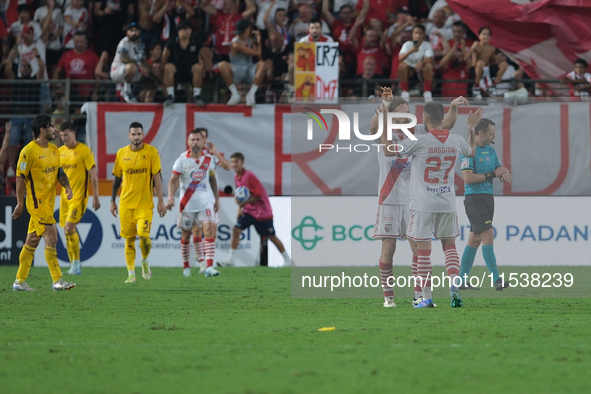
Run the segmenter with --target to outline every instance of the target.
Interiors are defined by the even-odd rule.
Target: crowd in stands
[[[428,102],[434,95],[447,97],[471,94],[475,97],[501,95],[510,88],[502,81],[524,73],[489,43],[493,29],[484,27],[472,33],[445,1],[382,0],[0,0],[0,36],[2,40],[2,79],[23,80],[71,79],[70,102],[98,101],[104,94],[104,85],[74,82],[78,80],[111,80],[119,84],[115,95],[123,102],[193,102],[202,106],[206,101],[202,91],[216,82],[228,104],[267,102],[287,102],[293,94],[294,42],[338,41],[340,49],[340,79],[347,82],[341,88],[341,96],[360,96],[360,80],[375,86],[374,80],[392,79],[392,85],[405,99],[419,91]],[[64,93],[62,84],[46,84],[34,95],[44,111],[54,110]],[[13,94],[4,87],[0,95]],[[478,81],[473,86],[464,80]]]
[[[333,41],[340,43],[340,80],[352,82],[341,87],[342,96],[360,96],[359,81],[372,82],[378,79],[396,80],[393,85],[405,98],[418,89],[428,101],[433,95],[448,96],[467,95],[474,89],[474,96],[507,90],[498,86],[511,70],[516,71],[489,43],[491,30],[487,28],[477,36],[470,32],[444,0],[433,2],[405,0],[49,0],[0,0],[0,36],[2,40],[2,65],[0,72],[3,79],[72,80],[69,102],[81,104],[86,101],[98,101],[105,93],[104,84],[76,83],[76,80],[111,80],[117,83],[116,98],[129,102],[193,102],[201,106],[211,99],[201,92],[212,89],[213,82],[222,89],[222,99],[232,106],[243,101],[250,105],[260,102],[288,102],[293,93],[294,42]],[[33,94],[44,111],[54,110],[64,93],[62,85],[49,83]],[[484,86],[473,89],[461,80],[484,80]],[[447,80],[451,82],[433,85],[433,80]],[[12,93],[3,87],[1,95]],[[488,88],[493,84],[497,90]]]

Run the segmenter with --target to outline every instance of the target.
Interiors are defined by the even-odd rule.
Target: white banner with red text
[[[196,127],[206,127],[209,131],[209,140],[227,157],[238,151],[245,155],[245,167],[255,173],[270,195],[377,195],[378,174],[376,141],[362,140],[351,131],[351,140],[340,140],[339,125],[334,115],[324,115],[320,123],[313,122],[313,139],[307,139],[308,111],[299,106],[279,105],[260,105],[256,107],[215,105],[200,107],[190,104],[176,104],[167,109],[159,104],[125,104],[87,103],[84,108],[87,114],[87,141],[95,153],[100,178],[112,178],[111,172],[117,149],[129,144],[128,129],[130,122],[137,121],[143,124],[146,135],[145,141],[157,147],[161,157],[165,191],[174,161],[186,148],[186,135]],[[494,182],[496,195],[553,195],[570,196],[591,194],[591,112],[589,103],[552,103],[548,102],[516,107],[486,106],[483,115],[496,123],[495,148],[500,162],[513,173],[513,184]],[[353,113],[357,112],[360,132],[367,135],[368,125],[377,103],[333,106],[348,114],[353,124]],[[475,111],[478,107],[461,107],[453,132],[467,137],[466,119],[469,111]],[[218,169],[218,184],[221,189],[228,185],[234,187],[234,172]],[[456,165],[456,194],[463,194],[464,182]],[[423,104],[412,104],[411,109],[421,124]],[[320,105],[306,106],[320,113]],[[320,144],[333,147],[320,150]]]

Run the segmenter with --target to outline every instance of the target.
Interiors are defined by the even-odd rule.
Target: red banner
[[[449,5],[475,33],[481,26],[488,26],[492,31],[491,44],[500,49],[520,65],[532,79],[557,79],[574,69],[573,63],[579,57],[591,62],[591,8],[588,1],[580,0],[545,0],[524,4],[516,4],[516,1],[506,0],[448,0]]]

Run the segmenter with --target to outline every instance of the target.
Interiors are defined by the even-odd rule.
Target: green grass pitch
[[[11,288],[17,267],[0,267],[0,393],[365,393],[590,393],[591,339],[590,320],[591,300],[582,298],[532,299],[491,298],[465,299],[465,308],[451,309],[447,298],[437,298],[438,309],[413,310],[409,298],[397,298],[398,309],[382,308],[382,299],[292,299],[290,269],[248,268],[222,269],[219,278],[183,277],[181,269],[153,268],[150,282],[142,279],[138,268],[138,284],[124,284],[126,268],[83,268],[83,275],[72,278],[79,286],[67,292],[51,292],[51,281],[47,267],[32,268],[28,283],[39,290],[33,293],[13,292]],[[320,327],[337,327],[333,332],[318,332]]]

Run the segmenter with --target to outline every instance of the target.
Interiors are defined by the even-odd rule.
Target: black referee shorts
[[[492,222],[494,214],[494,196],[491,194],[472,194],[465,196],[464,202],[466,213],[470,222],[471,227],[470,231],[476,234],[480,234],[487,230],[492,228]]]

